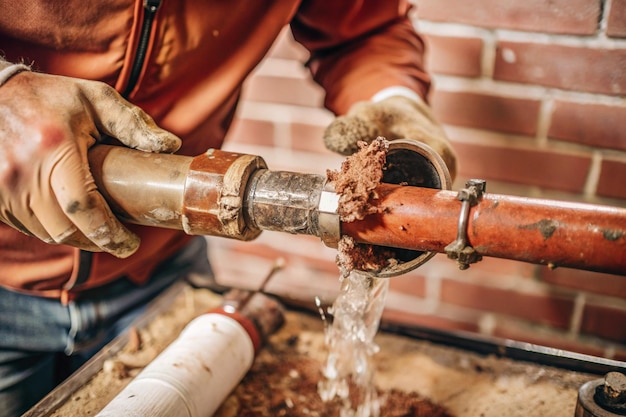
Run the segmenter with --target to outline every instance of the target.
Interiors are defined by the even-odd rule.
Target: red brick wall
[[[524,2],[496,0],[417,0],[416,25],[425,36],[428,47],[428,66],[435,80],[430,99],[435,113],[445,127],[460,157],[460,174],[454,186],[458,190],[468,178],[485,178],[490,192],[626,206],[626,0],[529,0]],[[422,267],[404,276],[392,278],[386,317],[444,329],[463,330],[537,343],[626,361],[626,277],[560,268],[552,271],[542,266],[489,258],[463,272],[441,254]],[[327,168],[337,168],[343,159],[323,149],[320,135],[332,116],[321,107],[323,92],[313,84],[302,64],[308,54],[285,33],[246,85],[242,104],[226,148],[263,156],[272,170],[324,173]],[[324,246],[317,238],[265,232],[254,243],[211,238],[213,262],[222,282],[255,287],[277,257],[286,258],[287,266],[270,285],[270,290],[310,301],[316,296],[330,304],[338,289],[338,272],[334,262],[335,251]]]

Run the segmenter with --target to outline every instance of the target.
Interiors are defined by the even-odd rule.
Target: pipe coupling
[[[195,157],[190,164],[185,186],[182,225],[185,232],[192,235],[208,235],[232,238],[246,241],[254,239],[262,232],[246,219],[244,209],[247,187],[249,181],[255,172],[266,167],[265,161],[258,156],[228,152],[215,149],[210,149],[204,153]]]

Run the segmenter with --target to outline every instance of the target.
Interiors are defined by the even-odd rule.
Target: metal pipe
[[[318,208],[322,191],[324,187],[325,178],[319,175],[267,170],[263,169],[256,172],[251,179],[245,201],[247,220],[255,227],[261,230],[267,230],[280,231],[295,234],[303,234],[319,236],[319,229]]]
[[[130,222],[143,225],[177,229],[192,235],[208,235],[226,237],[242,240],[252,240],[262,232],[244,217],[245,195],[250,178],[257,170],[267,167],[262,157],[210,149],[197,157],[142,152],[122,147],[99,145],[90,149],[89,154],[90,167],[98,188],[112,208],[120,217]]]
[[[482,193],[484,183],[477,194],[475,187],[458,193],[446,190],[383,183],[375,190],[378,197],[369,202],[384,210],[351,223],[341,223],[336,212],[337,200],[321,175],[269,171],[261,157],[213,150],[194,157],[145,153],[119,147],[97,146],[90,151],[90,162],[97,186],[116,212],[131,222],[147,225],[180,229],[189,234],[218,236],[246,240],[255,239],[263,229],[318,236],[331,247],[342,235],[353,237],[357,242],[409,251],[415,259],[399,263],[404,266],[413,261],[423,262],[436,252],[445,252],[458,261],[462,268],[484,256],[496,257],[552,266],[560,266],[626,275],[626,209],[620,208]]]
[[[178,229],[182,229],[182,220],[183,194],[192,158],[182,156],[134,151],[121,147],[100,145],[92,147],[89,152],[90,168],[99,190],[117,215],[126,220],[139,224]]]
[[[551,267],[560,266],[626,275],[626,209],[613,207],[491,194],[484,194],[470,210],[467,226],[467,242],[481,255],[547,265]],[[365,219],[341,224],[341,233],[353,238],[358,242],[397,248],[441,252],[456,239],[461,206],[456,192],[423,188],[382,184],[376,189],[377,199],[371,200],[372,204],[384,209],[380,213],[369,215]]]

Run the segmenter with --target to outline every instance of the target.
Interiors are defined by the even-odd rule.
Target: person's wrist
[[[22,72],[31,70],[30,66],[20,63],[13,63],[0,59],[0,88],[4,84],[10,79],[14,76]]]
[[[371,97],[371,102],[379,102],[391,97],[396,97],[400,96],[420,104],[424,103],[423,99],[418,93],[413,90],[403,86],[392,86],[383,89],[379,91]]]

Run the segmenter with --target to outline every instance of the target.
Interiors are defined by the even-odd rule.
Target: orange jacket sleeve
[[[414,29],[409,14],[411,7],[408,1],[378,0],[336,1],[304,1],[291,24],[294,38],[310,51],[311,56],[307,64],[315,79],[326,91],[325,106],[336,114],[345,114],[356,101],[368,100],[380,90],[393,86],[408,87],[425,99],[431,81],[423,68],[424,42]]]

